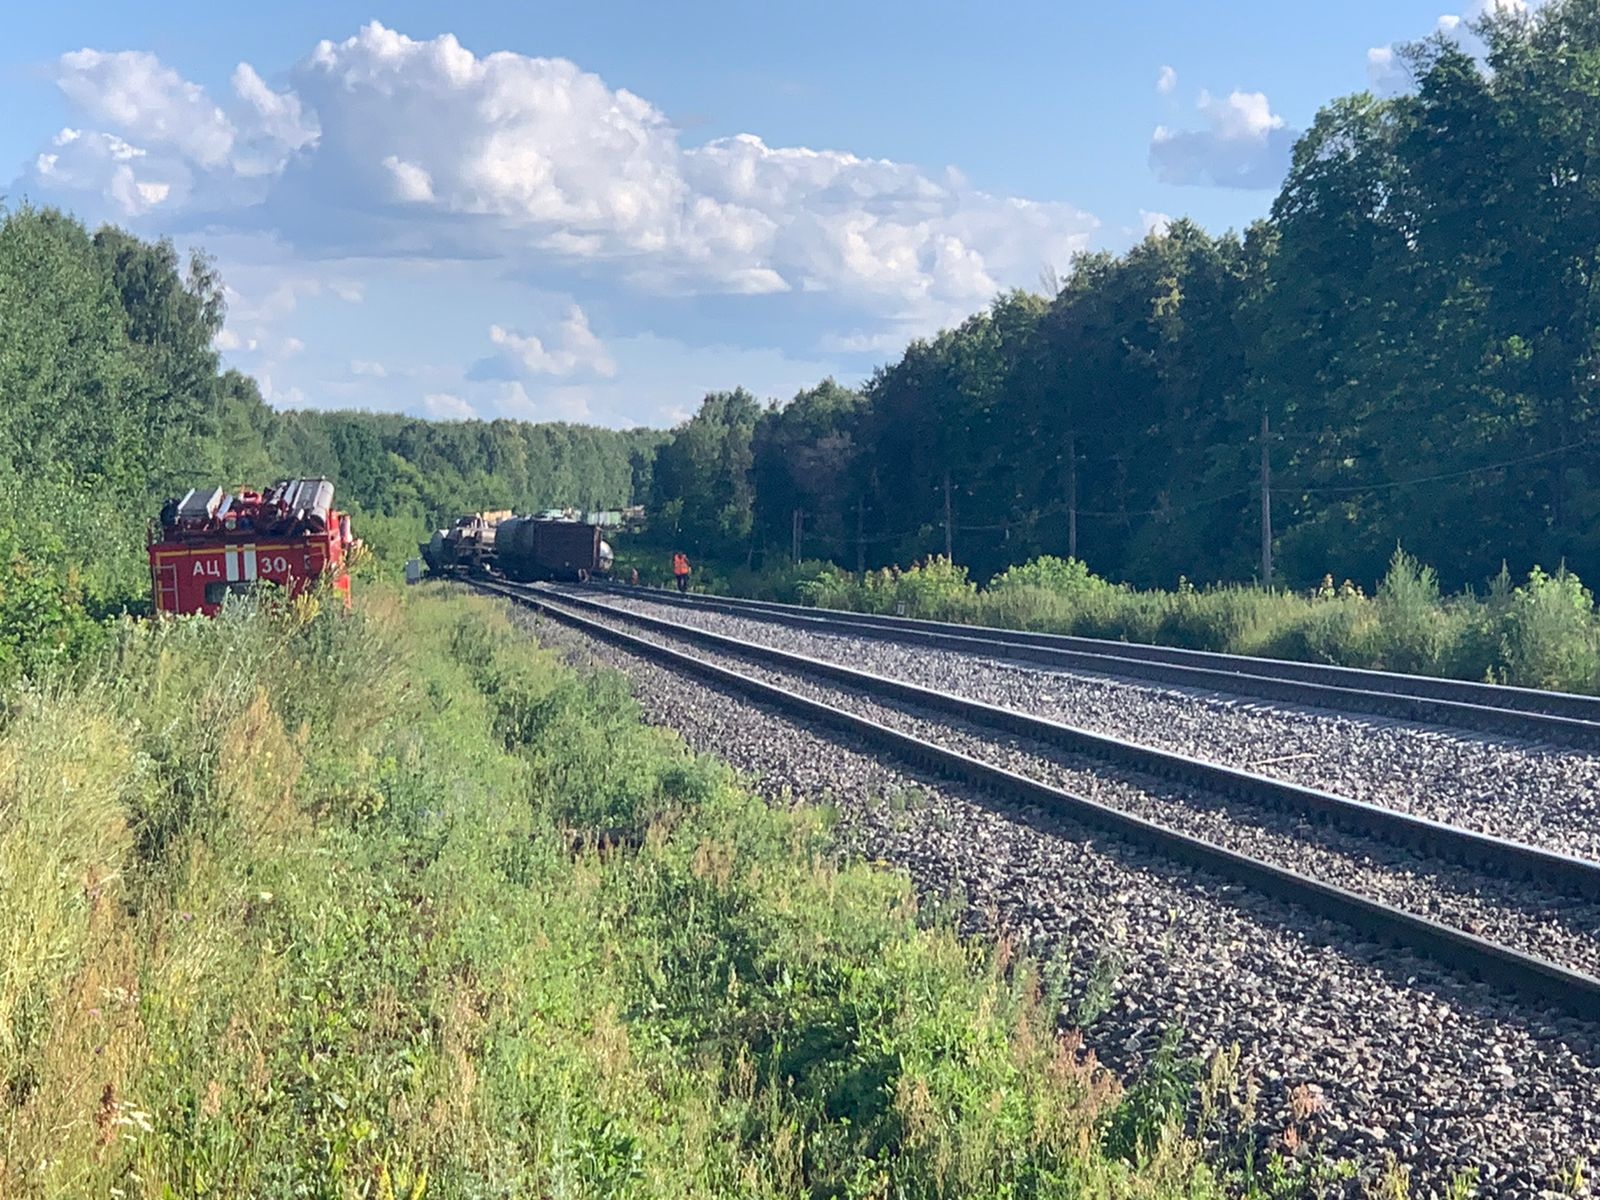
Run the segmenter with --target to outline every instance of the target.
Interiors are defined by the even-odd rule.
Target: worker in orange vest
[[[688,589],[689,579],[691,569],[688,558],[681,552],[676,552],[673,558],[673,572],[679,593],[686,593]]]

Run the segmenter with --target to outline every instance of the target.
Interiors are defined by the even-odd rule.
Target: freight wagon
[[[560,509],[548,514],[516,518],[507,513],[472,514],[459,518],[449,530],[439,530],[418,547],[431,575],[496,574],[521,582],[540,580],[581,581],[610,572],[614,556],[598,525],[574,519]]]

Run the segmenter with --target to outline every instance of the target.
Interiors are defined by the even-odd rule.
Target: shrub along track
[[[1481,1164],[1497,1195],[1532,1195],[1600,1137],[1600,1085],[1593,1064],[1595,1029],[1436,970],[1403,952],[1381,948],[1300,908],[1241,889],[1210,871],[1196,873],[1126,841],[1102,850],[1098,830],[1031,806],[977,801],[958,787],[933,786],[909,806],[861,803],[864,789],[896,791],[912,778],[849,748],[858,737],[818,736],[750,703],[747,691],[731,702],[724,683],[712,689],[638,656],[660,652],[633,644],[623,653],[585,636],[541,624],[541,636],[625,667],[635,678],[652,719],[679,727],[691,741],[763,776],[769,787],[835,797],[860,848],[907,866],[927,893],[960,892],[971,921],[986,915],[1072,966],[1068,1019],[1088,1024],[1093,1045],[1113,1065],[1128,1070],[1147,1062],[1168,1022],[1190,1031],[1189,1048],[1205,1053],[1237,1041],[1245,1045],[1245,1066],[1267,1084],[1258,1109],[1240,1117],[1265,1137],[1295,1125],[1297,1139],[1322,1137],[1336,1153],[1393,1150],[1433,1186],[1460,1165]]]

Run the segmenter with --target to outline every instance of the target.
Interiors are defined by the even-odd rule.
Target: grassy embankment
[[[869,572],[862,580],[829,564],[811,562],[759,574],[743,571],[701,573],[701,589],[865,612],[905,614],[933,619],[1087,636],[1581,692],[1600,692],[1600,616],[1591,593],[1571,573],[1534,571],[1519,585],[1503,574],[1481,594],[1441,595],[1434,572],[1398,550],[1388,573],[1371,598],[1347,581],[1336,587],[1331,578],[1308,593],[1241,585],[1142,591],[1094,577],[1080,562],[1046,557],[1011,568],[979,589],[962,568],[938,557],[906,569]]]
[[[182,1196],[1211,1196],[1221,1187],[1174,1121],[1191,1089],[1174,1067],[1125,1092],[1054,1029],[1054,1007],[1037,971],[923,923],[903,877],[832,859],[824,811],[774,812],[742,791],[726,770],[640,723],[621,677],[579,678],[517,632],[493,603],[425,588],[404,595],[370,586],[353,618],[298,605],[262,613],[238,606],[221,619],[117,625],[71,678],[5,690],[0,727],[0,1195]]]

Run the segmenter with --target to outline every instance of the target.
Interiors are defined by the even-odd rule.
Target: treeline
[[[56,651],[93,632],[93,617],[142,604],[149,591],[142,536],[161,499],[193,486],[262,485],[283,474],[325,474],[337,480],[339,501],[361,515],[360,532],[393,557],[411,551],[430,526],[463,511],[489,506],[621,505],[645,488],[659,434],[508,421],[430,422],[388,414],[276,411],[263,402],[254,379],[222,367],[212,345],[225,316],[221,279],[205,256],[182,257],[169,242],[146,242],[113,227],[93,232],[60,212],[23,206],[0,215],[0,666]]]
[[[703,554],[827,557],[848,567],[901,563],[947,549],[980,578],[1043,553],[1081,557],[1099,574],[1146,585],[1261,578],[1263,479],[1269,501],[1273,579],[1307,587],[1329,573],[1371,584],[1401,542],[1455,586],[1564,560],[1583,575],[1600,571],[1600,453],[1595,422],[1600,376],[1600,0],[1553,0],[1531,15],[1485,21],[1481,62],[1442,36],[1406,50],[1415,86],[1394,99],[1361,94],[1328,105],[1300,141],[1271,215],[1239,235],[1213,236],[1183,220],[1119,255],[1085,255],[1051,296],[1012,292],[952,330],[914,344],[857,392],[829,383],[768,408],[743,391],[713,395],[660,453],[653,502],[677,537]]]

